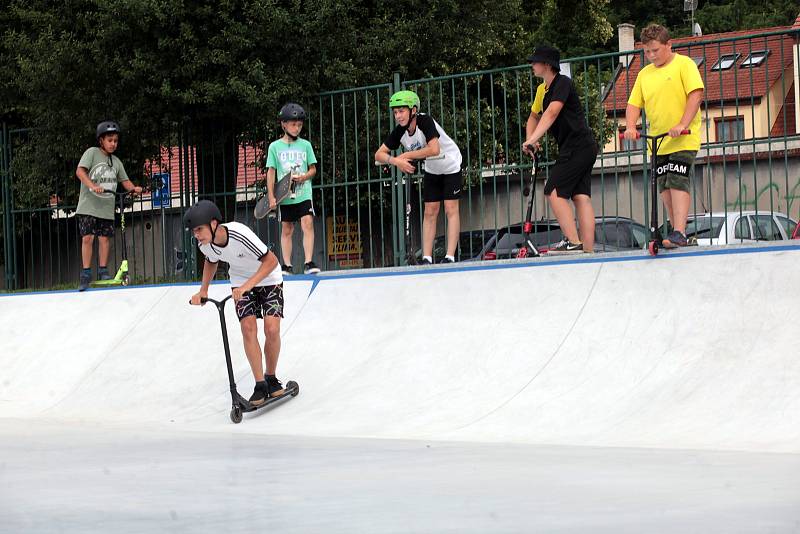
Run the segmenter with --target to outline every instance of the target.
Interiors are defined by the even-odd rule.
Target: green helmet
[[[401,107],[408,107],[410,108],[415,107],[419,108],[420,100],[418,96],[415,92],[408,90],[402,90],[393,94],[390,99],[389,106],[390,108]]]

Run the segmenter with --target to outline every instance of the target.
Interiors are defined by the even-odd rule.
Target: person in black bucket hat
[[[542,78],[544,82],[538,86],[526,127],[526,139],[522,150],[531,156],[539,147],[539,142],[549,130],[558,144],[558,156],[544,187],[544,192],[563,232],[563,238],[559,244],[550,250],[548,254],[572,254],[584,252],[593,252],[595,219],[591,198],[591,174],[598,152],[598,145],[586,120],[579,96],[571,79],[560,73],[560,52],[551,46],[539,46],[528,58],[535,76]],[[574,204],[575,213],[570,205],[569,200]],[[580,224],[576,225],[575,214]]]
[[[556,49],[549,46],[543,45],[536,48],[532,54],[528,56],[527,61],[529,64],[538,63],[543,63],[552,66],[556,72],[560,72],[560,52]]]

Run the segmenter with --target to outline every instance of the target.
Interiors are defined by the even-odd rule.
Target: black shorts
[[[544,189],[544,195],[549,195],[556,189],[558,197],[568,199],[581,194],[591,197],[591,173],[598,154],[597,144],[593,144],[584,150],[578,150],[565,154],[560,154],[556,162],[552,168]]]
[[[267,316],[283,318],[283,309],[284,305],[283,288],[282,284],[277,285],[263,286],[258,286],[243,295],[241,299],[236,303],[236,312],[240,321],[249,316],[254,316],[258,319],[262,319]]]
[[[310,199],[299,203],[293,204],[283,204],[279,205],[279,214],[281,222],[295,222],[300,220],[304,216],[308,215],[313,217],[315,214],[312,202]]]
[[[459,171],[455,173],[441,175],[425,172],[423,179],[423,186],[422,197],[424,202],[439,202],[443,200],[455,200],[459,199],[463,184],[462,172]]]
[[[77,215],[77,222],[80,236],[93,235],[103,237],[114,237],[114,221],[89,215]]]

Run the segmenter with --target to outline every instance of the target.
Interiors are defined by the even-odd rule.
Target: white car
[[[797,223],[784,214],[777,212],[746,210],[741,211],[731,211],[689,215],[687,222],[687,238],[696,238],[699,245],[737,244],[790,239]]]

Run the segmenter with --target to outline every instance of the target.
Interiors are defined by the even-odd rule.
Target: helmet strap
[[[416,125],[415,120],[417,117],[417,113],[413,111],[413,108],[409,108],[410,113],[408,125],[407,124],[406,131],[410,133],[411,133],[412,126],[412,122],[414,125],[414,130],[416,129]]]
[[[298,135],[293,135],[287,131],[287,130],[282,124],[281,126],[283,131],[285,135],[286,135],[294,142],[295,140],[296,142],[299,137]]]

